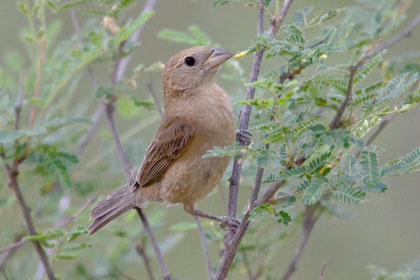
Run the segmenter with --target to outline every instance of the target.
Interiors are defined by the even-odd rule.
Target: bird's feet
[[[236,141],[242,145],[247,146],[251,144],[251,140],[252,134],[249,130],[240,129],[236,131]]]
[[[238,228],[240,224],[240,223],[237,219],[226,217],[220,217],[221,221],[222,220],[219,224],[221,228],[225,230],[229,229],[233,231],[235,233]]]

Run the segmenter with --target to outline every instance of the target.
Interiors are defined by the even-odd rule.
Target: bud
[[[103,19],[104,26],[111,31],[111,33],[115,35],[119,34],[120,30],[120,27],[118,26],[113,18],[108,16],[105,16]]]

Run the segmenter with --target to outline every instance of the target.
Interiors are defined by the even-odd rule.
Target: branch
[[[154,280],[155,279],[151,268],[150,261],[146,253],[144,241],[143,241],[141,245],[140,244],[136,246],[136,250],[139,255],[142,259],[146,268],[146,270],[148,274],[150,280]]]
[[[136,210],[142,222],[149,237],[155,252],[156,256],[159,262],[163,276],[162,276],[164,280],[171,280],[171,277],[168,268],[164,259],[162,255],[159,247],[157,242],[151,229],[151,227],[143,210],[144,209],[136,208]]]
[[[116,76],[117,81],[120,81],[122,78],[132,57],[131,55],[123,58],[121,61],[119,68],[117,69]],[[140,37],[145,26],[145,23],[138,28],[135,32],[128,40],[128,42],[136,44],[140,42]],[[156,0],[147,0],[147,1],[141,13],[143,14],[144,13],[149,12],[153,10],[156,3]]]
[[[263,173],[263,168],[259,168],[249,206],[243,217],[239,226],[235,234],[230,229],[225,240],[225,248],[216,273],[216,279],[225,279],[227,275],[240,242],[249,225],[249,217],[252,210],[252,206],[257,198]],[[238,191],[239,193],[239,181],[242,167],[238,156],[236,156],[233,163],[232,176],[230,180],[228,210],[228,216],[231,218],[236,218]],[[270,26],[268,30],[271,36],[275,36],[287,13],[293,1],[294,0],[284,0],[283,5],[276,15],[272,18]],[[264,49],[260,49],[255,52],[254,55],[249,81],[251,83],[257,80],[264,52]],[[239,115],[239,128],[245,130],[248,128],[251,109],[251,105],[244,105]],[[257,32],[259,34],[263,32],[264,5],[263,0],[259,0]],[[246,100],[254,99],[255,91],[255,87],[247,87]]]
[[[200,218],[196,216],[194,216],[194,218],[197,224],[198,230],[200,237],[201,242],[203,251],[205,257],[208,273],[208,278],[209,280],[213,280],[214,279],[212,263],[211,264],[211,259],[209,255],[209,252],[205,234],[204,232]]]
[[[17,179],[18,173],[17,169],[6,165],[6,167],[9,179],[9,187],[12,189],[16,196],[24,217],[27,227],[28,231],[30,235],[37,235],[30,213],[31,211],[26,202],[20,189]],[[44,250],[43,249],[41,243],[38,241],[32,241],[33,244],[38,254],[47,275],[50,280],[55,280],[57,279],[54,274]]]
[[[102,106],[100,104],[91,119],[92,121],[92,125],[81,139],[78,145],[77,149],[77,153],[80,154],[88,144],[95,132],[98,127],[104,113]],[[118,61],[118,66],[114,70],[114,76],[115,82],[119,82],[123,77],[129,63],[131,59],[131,55],[126,57],[125,57]],[[129,42],[134,43],[139,43],[141,33],[146,23],[142,24],[128,40]],[[79,25],[77,19],[74,14],[74,11],[70,10],[72,18],[74,28],[79,38],[79,42],[81,42],[81,35]],[[145,13],[151,11],[155,7],[156,0],[148,0],[145,5],[141,13]],[[88,66],[88,71],[95,90],[98,86],[94,77],[92,69]]]
[[[415,27],[420,24],[420,12],[403,31],[390,39],[386,42],[375,47],[370,51],[366,52],[366,54],[353,66],[349,67],[349,79],[346,92],[345,98],[343,102],[340,106],[332,120],[330,124],[330,129],[334,129],[338,128],[341,124],[342,120],[342,116],[352,96],[352,90],[354,77],[359,68],[363,66],[369,59],[378,54],[382,52],[387,50],[403,39],[411,35],[412,32]]]
[[[320,280],[325,280],[325,272],[327,264],[326,262],[323,262],[321,266],[320,276]]]
[[[312,231],[313,227],[319,216],[319,214],[315,216],[315,214],[316,206],[307,206],[304,213],[303,231],[303,235],[297,247],[296,246],[294,257],[288,267],[282,279],[284,280],[288,280],[294,272],[295,271],[300,258],[303,252],[303,250],[307,242]]]
[[[0,271],[4,270],[4,267],[9,258],[11,258],[11,257],[14,253],[19,247],[20,245],[16,246],[15,246],[9,250],[7,252],[0,260]],[[20,237],[16,237],[18,238],[15,238],[15,243],[11,245],[13,245],[19,242]]]

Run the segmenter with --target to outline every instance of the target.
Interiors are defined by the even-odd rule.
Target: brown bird
[[[89,229],[92,234],[123,213],[133,208],[143,208],[151,201],[170,203],[183,203],[185,211],[190,214],[215,220],[227,226],[237,226],[238,222],[227,217],[220,217],[197,210],[194,204],[208,195],[220,181],[229,163],[229,157],[219,157],[201,158],[207,151],[215,146],[223,147],[234,143],[236,127],[231,101],[223,89],[214,83],[214,78],[219,66],[233,55],[229,51],[205,46],[187,48],[170,58],[165,67],[162,80],[164,107],[164,114],[159,127],[148,149],[137,176],[135,184],[123,186],[117,189],[105,199],[98,203],[91,213],[92,224]],[[238,134],[238,139],[247,140],[250,134],[241,130]]]

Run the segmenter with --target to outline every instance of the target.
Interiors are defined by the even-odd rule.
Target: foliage
[[[380,0],[381,5],[364,1],[345,8],[333,8],[324,12],[313,6],[300,9],[288,16],[277,36],[264,32],[250,39],[249,46],[241,46],[242,51],[226,63],[227,71],[221,77],[243,97],[244,88],[256,88],[255,98],[246,100],[235,96],[235,107],[250,106],[252,110],[249,128],[253,133],[252,143],[244,147],[237,143],[224,147],[212,147],[203,157],[237,157],[243,167],[241,193],[254,183],[256,165],[265,169],[262,191],[270,184],[284,179],[284,186],[272,199],[258,205],[250,212],[251,226],[240,244],[231,269],[242,272],[251,268],[262,272],[267,279],[275,279],[270,274],[276,263],[275,254],[305,219],[302,210],[312,208],[335,217],[348,216],[341,206],[356,206],[388,191],[387,177],[405,175],[420,170],[420,147],[415,147],[405,155],[383,163],[383,148],[370,144],[373,134],[385,121],[414,109],[420,101],[419,78],[420,66],[413,62],[419,55],[419,51],[393,56],[382,50],[369,56],[403,21],[406,7],[393,0]],[[115,267],[127,267],[138,262],[133,249],[140,236],[148,257],[153,255],[144,231],[138,232],[136,217],[129,214],[111,223],[107,234],[94,239],[87,236],[87,213],[80,214],[74,205],[101,189],[115,187],[118,182],[115,175],[121,171],[116,167],[108,130],[100,130],[91,153],[84,157],[79,148],[80,142],[94,123],[89,114],[99,103],[114,102],[118,113],[130,125],[121,136],[123,142],[136,135],[136,142],[123,145],[137,163],[143,154],[134,151],[145,150],[142,130],[158,118],[153,97],[138,97],[137,81],[146,73],[161,72],[163,63],[140,64],[121,80],[115,78],[114,68],[137,49],[138,45],[127,40],[153,16],[155,12],[146,12],[132,18],[126,17],[136,4],[135,0],[59,0],[31,1],[17,1],[17,9],[27,20],[28,27],[21,31],[22,48],[5,52],[5,59],[0,65],[0,153],[3,166],[19,165],[18,174],[9,174],[7,170],[0,172],[0,180],[5,186],[12,175],[17,175],[24,194],[34,210],[32,216],[39,231],[36,235],[24,235],[23,240],[40,242],[49,252],[53,268],[67,266],[59,273],[65,279],[121,279]],[[219,46],[206,31],[192,23],[185,32],[165,27],[156,36],[162,40],[194,46],[203,45]],[[197,231],[197,224],[183,221],[169,226],[169,233],[160,244],[164,253],[172,249],[188,231]],[[71,38],[62,38],[62,21],[49,22],[50,17],[59,18],[71,11],[89,18]],[[417,261],[392,273],[377,267],[369,268],[376,279],[416,279],[419,270]],[[264,51],[263,60],[274,68],[263,67],[257,81],[247,82],[247,72],[239,59],[249,59],[257,51]],[[36,257],[19,255],[10,271],[15,279],[31,279],[37,262]],[[212,222],[204,221],[203,226],[207,240],[213,247],[223,248],[225,232]],[[78,94],[86,90],[81,81],[92,79],[91,73],[85,72],[87,67],[104,71],[112,79],[101,82],[85,95]],[[260,8],[256,0],[216,0],[211,7],[221,9],[231,3],[254,9]],[[351,70],[361,62],[354,74],[349,100],[338,126],[331,126],[331,121],[348,95]],[[18,202],[10,192],[0,198],[0,211],[13,211]],[[22,226],[13,220],[13,226],[2,232],[1,237],[8,240],[22,236]],[[262,8],[271,21],[280,1],[264,0]],[[155,211],[150,221],[157,233],[163,225],[162,211]],[[70,216],[73,225],[68,228],[55,226]],[[31,263],[25,271],[15,268]]]

